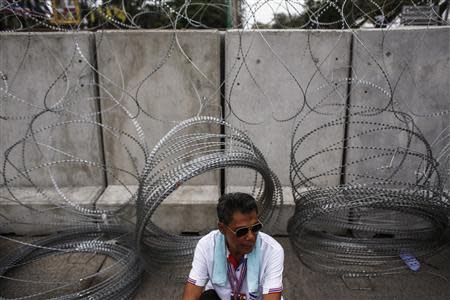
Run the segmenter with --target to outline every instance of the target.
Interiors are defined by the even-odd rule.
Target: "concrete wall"
[[[161,31],[109,31],[96,34],[98,61],[98,67],[100,74],[100,94],[103,112],[102,116],[104,124],[124,131],[137,137],[135,126],[130,118],[118,104],[123,105],[141,126],[145,136],[145,141],[150,149],[179,121],[198,115],[207,115],[220,116],[220,46],[219,33],[215,31],[187,31],[183,32]],[[109,166],[124,169],[136,175],[136,171],[129,167],[135,164],[139,173],[144,165],[143,152],[131,141],[122,134],[116,137],[104,130],[106,160]],[[115,184],[122,182],[129,184],[137,184],[136,179],[123,172],[114,171],[108,175],[108,183]],[[218,172],[213,175],[192,181],[196,184],[218,185]],[[123,146],[118,142],[123,140],[131,153],[131,158]]]
[[[351,34],[347,32],[327,31],[270,31],[250,32],[229,31],[226,35],[226,56],[225,60],[226,82],[226,118],[231,124],[247,131],[252,140],[263,153],[269,165],[281,181],[286,208],[283,212],[277,233],[286,234],[287,221],[294,211],[294,205],[289,176],[291,141],[294,127],[298,122],[302,123],[297,134],[302,135],[328,122],[345,115],[346,92],[347,86],[345,79],[348,73]],[[309,140],[297,152],[298,160],[313,154],[329,145],[342,140],[344,135],[344,124],[333,127]],[[226,169],[226,183],[227,191],[251,191],[255,178],[254,172],[238,169]],[[318,160],[311,161],[306,167],[307,176],[311,176],[340,166],[343,153],[339,151],[329,152]],[[333,174],[320,177],[314,183],[320,186],[337,185],[340,179],[339,171]],[[332,103],[340,105],[337,110],[335,106],[326,106]]]
[[[35,134],[33,138],[30,134],[26,141],[22,159],[22,146],[15,147],[8,158],[21,170],[35,168],[48,162],[73,159],[79,159],[101,163],[102,159],[100,137],[98,127],[88,124],[69,124],[52,126],[60,122],[83,121],[96,121],[96,110],[94,73],[88,64],[94,64],[94,35],[87,33],[2,33],[0,37],[0,70],[6,80],[0,83],[0,114],[6,119],[0,119],[0,160],[3,165],[5,150],[21,139],[24,139],[31,124]],[[52,185],[50,174],[54,176],[57,184],[61,186],[73,186],[100,185],[104,184],[103,171],[80,163],[62,163],[50,168],[39,168],[29,174],[34,183],[40,186]],[[31,186],[31,184],[23,175],[9,183],[16,186]],[[6,174],[9,179],[17,177],[19,173],[7,163]],[[82,55],[77,51],[77,46]]]
[[[344,110],[329,109],[323,104],[337,103],[343,106],[346,101],[346,85],[339,81],[347,77],[348,73],[351,34],[347,32],[327,31],[271,31],[250,32],[228,31],[226,37],[226,79],[227,119],[232,125],[246,129],[254,143],[261,149],[271,167],[278,176],[283,186],[290,187],[289,174],[291,139],[294,125],[304,118],[299,134],[304,134],[337,117],[342,116]],[[341,140],[344,134],[344,126],[333,128],[300,150],[298,154],[305,157],[320,150],[332,141]],[[312,174],[317,171],[340,166],[341,152],[336,152],[308,167]],[[227,171],[226,181],[228,186],[252,185],[253,176],[236,176],[236,170]],[[340,175],[332,175],[322,178],[317,184],[324,186],[338,184]],[[325,114],[312,113],[305,103],[312,107]]]
[[[142,130],[145,136],[141,137],[150,150],[177,122],[198,115],[221,116],[220,98],[220,37],[218,31],[108,31],[96,34],[102,116],[103,124],[124,131],[113,134],[105,128],[103,131],[105,144],[105,156],[108,168],[112,168],[108,175],[109,186],[96,203],[98,208],[117,209],[128,204],[132,195],[129,190],[136,190],[137,181],[136,177],[142,170],[145,164],[144,153],[137,143],[128,138],[125,133],[139,139],[135,121],[142,126]],[[181,187],[159,207],[152,219],[156,224],[168,231],[199,231],[216,227],[215,204],[219,196],[220,186],[219,170],[194,178]],[[204,218],[193,217],[191,205],[179,205],[183,202],[200,203]],[[134,221],[135,210],[126,210],[121,213],[123,218]],[[219,133],[219,128],[207,127],[204,132]],[[170,221],[176,219],[181,223],[174,223]]]
[[[361,30],[356,33],[353,51],[353,76],[356,80],[352,84],[350,99],[353,113],[364,110],[368,107],[389,108],[408,113],[421,132],[430,144],[450,125],[450,99],[450,74],[449,70],[450,54],[450,28],[438,28],[412,28],[386,31],[374,30]],[[362,150],[348,149],[347,162],[355,162],[365,157],[374,156],[371,159],[356,163],[348,168],[348,172],[388,178],[404,158],[401,154],[395,152],[396,148],[403,149],[408,147],[408,133],[397,130],[384,130],[368,133],[364,133],[368,128],[382,127],[378,125],[350,124],[348,134],[350,138],[349,146],[383,147],[392,149],[391,155],[377,157],[376,154],[387,153],[383,150]],[[424,165],[422,159],[415,157],[406,157],[400,170],[392,179],[402,181],[414,182],[418,173],[423,172]],[[375,115],[371,113],[351,116],[350,121],[363,120],[409,128],[392,112],[387,111]],[[426,150],[424,143],[413,137],[410,149],[424,154]],[[433,144],[433,153],[436,157],[446,143]],[[356,179],[348,177],[348,183]]]
[[[37,129],[63,121],[83,120],[83,124],[58,126],[36,133],[37,140],[87,161],[102,162],[103,150],[108,170],[106,178],[101,170],[87,166],[62,165],[51,169],[58,184],[64,186],[95,186],[82,193],[70,189],[64,190],[68,197],[83,205],[112,209],[129,208],[120,212],[122,218],[133,221],[134,213],[130,200],[136,189],[136,176],[144,166],[144,152],[135,141],[141,139],[149,150],[177,121],[197,115],[219,115],[224,104],[227,122],[247,131],[281,181],[286,202],[293,205],[289,179],[291,136],[294,125],[300,122],[297,137],[319,127],[323,128],[305,140],[297,152],[296,159],[302,159],[343,140],[345,130],[344,123],[328,126],[333,120],[345,118],[344,104],[382,106],[389,100],[385,92],[391,87],[398,108],[414,115],[416,123],[430,142],[449,125],[449,116],[440,112],[449,110],[449,28],[387,30],[361,30],[353,33],[353,49],[351,49],[352,32],[303,30],[246,32],[230,31],[225,34],[224,62],[221,57],[220,34],[216,31],[112,31],[94,33],[79,33],[0,34],[0,70],[5,74],[6,81],[0,82],[1,114],[9,120],[0,119],[0,159],[4,161],[4,152],[7,147],[24,136],[32,116],[41,111],[46,103],[52,106],[62,98],[67,114],[46,111],[33,123]],[[219,171],[193,179],[175,192],[154,215],[154,221],[169,232],[204,231],[215,226],[215,204],[220,193]],[[336,185],[342,180],[339,167],[343,159],[343,151],[338,149],[314,158],[304,168],[307,176],[321,175],[313,183],[320,186]],[[40,155],[30,139],[25,148],[26,167],[66,158],[66,154],[43,147]],[[252,172],[240,169],[226,172],[225,184],[227,190],[249,190],[255,177]],[[352,145],[372,143],[394,147],[404,145],[404,137],[391,133],[351,139]],[[3,204],[0,215],[28,215],[29,211],[15,210],[15,200],[6,189],[0,189]],[[15,192],[29,207],[38,211],[52,209],[45,200],[32,200],[29,188]],[[372,171],[389,163],[392,157],[360,163],[349,171],[360,172]],[[43,167],[30,173],[37,186],[51,186],[49,171]],[[381,122],[396,122],[392,114],[382,113],[373,120]],[[354,159],[365,157],[368,152],[349,150],[346,158]],[[26,223],[24,227],[10,226],[1,231],[27,233]],[[221,67],[225,73],[225,96],[221,101]],[[18,178],[12,184],[21,187],[31,186],[27,180]],[[101,111],[102,129],[85,121],[98,121],[97,111]],[[353,135],[365,129],[350,124],[348,134]],[[22,163],[19,147],[11,156],[16,163]],[[61,195],[50,189],[47,193],[59,204]],[[10,168],[7,176],[18,173]],[[349,86],[347,78],[350,74],[353,79]],[[5,224],[5,218],[0,216],[0,223]],[[413,169],[415,161],[406,166]],[[402,176],[410,176],[406,169]],[[97,76],[91,69],[98,68]],[[20,99],[8,95],[8,91]]]
[[[75,222],[83,221],[83,217],[72,209],[72,213],[69,213],[70,207],[69,202],[81,207],[92,209],[95,202],[103,192],[104,188],[100,186],[85,186],[83,187],[64,187],[57,190],[53,188],[13,187],[8,189],[4,188],[0,188],[0,233],[13,233],[21,235],[41,235],[59,231],[65,226],[69,226]]]
[[[91,123],[98,121],[94,72],[90,66],[95,65],[94,52],[94,35],[87,33],[2,33],[0,37],[0,69],[4,79],[0,84],[0,160],[2,167],[5,159],[5,151],[23,138],[23,142],[13,148],[8,157],[13,166],[9,163],[5,164],[5,175],[9,188],[2,187],[4,180],[3,175],[0,180],[0,232],[13,232],[19,234],[42,234],[56,230],[69,220],[67,211],[60,208],[69,206],[68,202],[88,208],[92,208],[96,200],[102,192],[105,179],[103,170],[86,163],[91,161],[99,166],[103,163],[102,147],[99,127]],[[34,183],[39,189],[33,188]],[[34,134],[30,135],[30,128]]]

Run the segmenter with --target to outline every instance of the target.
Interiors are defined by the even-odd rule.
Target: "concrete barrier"
[[[225,63],[226,81],[227,121],[247,132],[257,147],[261,149],[269,165],[281,181],[286,204],[292,207],[284,218],[284,223],[292,213],[293,203],[289,173],[291,141],[293,126],[303,119],[308,118],[307,122],[303,121],[298,134],[303,134],[343,114],[333,112],[329,115],[310,113],[305,104],[324,110],[320,104],[334,102],[343,105],[346,100],[346,85],[341,82],[348,76],[350,41],[351,33],[337,31],[263,30],[258,32],[228,31],[226,35],[226,59]],[[344,133],[344,126],[333,128],[298,152],[297,159],[303,159],[333,142],[342,140]],[[226,186],[228,190],[248,190],[253,184],[255,173],[238,169],[236,170],[226,170]],[[320,172],[329,168],[337,167],[341,164],[342,151],[332,153],[322,160],[314,162],[307,170],[311,173]],[[323,176],[317,184],[322,186],[339,184],[339,175]]]
[[[198,115],[209,115],[220,116],[220,47],[219,33],[215,31],[109,31],[96,34],[102,115],[103,124],[120,129],[138,139],[135,121],[141,126],[145,137],[145,141],[150,149],[179,121]],[[144,153],[135,143],[123,134],[115,136],[104,130],[106,159],[109,165],[126,170],[133,174],[139,173],[144,165]],[[126,173],[113,170],[108,177],[109,184],[136,184],[136,178]],[[194,181],[194,184],[218,185],[218,174]],[[135,171],[129,166],[136,166]],[[129,115],[124,111],[128,109]]]
[[[0,69],[3,79],[0,84],[0,116],[0,159],[1,165],[5,164],[5,178],[10,189],[0,187],[0,232],[20,234],[41,234],[58,230],[63,224],[76,215],[60,208],[68,205],[58,192],[71,201],[91,208],[103,189],[105,182],[104,172],[101,168],[103,161],[102,147],[97,119],[96,88],[92,66],[95,66],[94,57],[94,35],[89,33],[1,33],[0,38]],[[6,149],[11,149],[7,157],[9,161],[5,163],[5,153]],[[0,182],[0,186],[5,182],[2,175]],[[95,163],[95,167],[85,161]],[[31,186],[39,186],[39,191]]]
[[[80,213],[74,210],[73,206],[81,206],[88,209],[94,208],[94,203],[102,193],[104,188],[100,186],[86,186],[84,187],[64,187],[57,190],[53,188],[44,188],[22,187],[0,188],[0,233],[13,233],[19,235],[40,235],[53,233],[74,225],[84,220]]]
[[[86,122],[98,121],[95,114],[97,110],[95,95],[94,73],[90,66],[94,64],[93,35],[88,33],[1,33],[0,38],[0,69],[5,80],[0,83],[0,113],[6,120],[0,118],[0,161],[3,165],[6,150],[25,137],[25,142],[13,148],[8,158],[19,170],[38,168],[28,173],[33,183],[41,187],[53,185],[51,175],[59,186],[91,186],[104,184],[103,172],[100,168],[92,167],[87,164],[74,162],[74,160],[83,160],[102,164],[101,144],[98,126]],[[5,173],[9,184],[15,186],[32,186],[30,180],[20,173],[7,162]],[[61,162],[45,167],[38,167],[51,162]],[[72,162],[61,163],[64,159]],[[30,127],[34,134],[29,134]],[[22,145],[26,146],[23,152]]]
[[[93,162],[99,167],[103,161],[103,145],[107,168],[107,179],[102,168],[80,163],[65,163],[37,168],[30,172],[31,181],[52,196],[33,199],[33,194],[37,194],[29,180],[8,164],[6,175],[9,184],[14,187],[15,200],[5,188],[0,189],[1,222],[0,232],[35,233],[31,224],[12,225],[11,220],[25,215],[44,225],[46,212],[55,212],[56,220],[64,213],[58,206],[66,204],[51,186],[56,183],[68,198],[86,206],[118,210],[118,217],[133,223],[135,211],[131,199],[136,190],[137,178],[145,164],[144,156],[176,122],[197,115],[221,116],[220,75],[221,67],[220,34],[215,31],[107,31],[95,33],[1,33],[0,38],[0,70],[4,80],[0,81],[0,115],[8,119],[0,118],[0,160],[4,161],[5,150],[27,136],[23,161],[21,143],[14,148],[9,157],[16,167],[28,169],[50,162],[72,159]],[[449,124],[448,111],[450,45],[448,28],[404,28],[397,30],[360,30],[355,32],[352,52],[350,49],[352,33],[339,31],[311,31],[295,30],[247,32],[232,30],[225,34],[225,103],[226,121],[246,131],[265,156],[269,165],[280,178],[287,210],[280,227],[284,227],[294,205],[289,178],[291,138],[295,124],[300,124],[296,137],[337,119],[345,120],[346,89],[351,86],[350,103],[353,107],[370,105],[384,107],[392,94],[397,108],[414,116],[414,121],[431,144]],[[203,232],[216,227],[215,205],[220,193],[220,185],[225,184],[227,191],[251,191],[256,174],[244,169],[226,170],[225,182],[221,182],[218,171],[194,178],[161,204],[153,217],[154,222],[169,232]],[[313,183],[319,186],[333,186],[341,183],[340,169],[344,154],[342,150],[324,153],[304,166],[305,176],[321,175]],[[335,143],[343,143],[345,121],[335,126],[326,126],[303,142],[296,154],[296,160],[302,160]],[[388,133],[352,138],[351,145],[374,143],[391,147],[405,147],[406,136]],[[346,172],[384,172],[390,162],[397,163],[395,155],[366,161],[347,168]],[[398,175],[404,178],[417,175],[419,161],[408,162]],[[368,152],[349,149],[346,154],[347,162],[365,157]],[[388,123],[397,122],[393,113],[384,113],[374,118],[376,122]],[[365,128],[349,125],[347,135],[353,136]],[[101,111],[102,133],[94,122],[99,121],[95,113]],[[434,143],[433,152],[436,156],[445,144]],[[26,131],[32,123],[36,142]],[[92,68],[98,68],[98,85]],[[412,150],[421,150],[419,144],[412,144]],[[65,114],[58,113],[59,105],[63,105]],[[40,114],[46,106],[54,109]],[[18,207],[17,198],[26,206]],[[106,179],[109,186],[103,191]]]
[[[96,34],[101,102],[103,123],[107,126],[122,129],[123,133],[114,133],[104,130],[106,160],[109,167],[114,167],[108,177],[108,188],[96,204],[99,207],[114,209],[130,201],[130,194],[126,189],[138,184],[135,176],[141,173],[145,163],[144,152],[133,140],[128,138],[125,133],[144,141],[150,150],[177,122],[198,115],[209,115],[220,117],[220,37],[218,31],[108,31]],[[155,222],[167,231],[199,231],[216,225],[215,214],[215,204],[218,198],[220,181],[219,170],[194,178],[172,196],[171,204],[163,203],[154,216]],[[125,213],[124,217],[132,221],[134,213],[132,208],[130,213]],[[195,210],[189,205],[182,205],[190,201],[195,203]],[[139,137],[139,125],[146,136]],[[212,128],[206,128],[206,132],[219,132]],[[168,213],[163,218],[162,213]]]
[[[364,110],[368,107],[386,108],[407,113],[431,146],[436,158],[446,143],[433,143],[450,124],[450,103],[449,99],[450,83],[449,63],[450,59],[450,28],[434,27],[436,28],[406,28],[391,30],[360,30],[356,32],[353,53],[353,79],[350,97],[352,112]],[[347,132],[350,138],[349,147],[365,145],[366,149],[349,149],[347,153],[347,163],[361,161],[348,167],[347,172],[383,178],[391,177],[392,180],[406,181],[414,183],[423,171],[425,165],[422,159],[411,156],[405,158],[397,149],[402,150],[408,147],[413,151],[425,153],[426,149],[423,142],[414,137],[409,146],[408,133],[393,129],[387,129],[365,133],[368,128],[382,128],[375,123],[389,124],[411,129],[411,123],[407,126],[401,121],[402,116],[391,112],[376,113],[373,111],[362,116],[355,115],[348,120],[363,119],[374,124],[350,124]],[[392,149],[390,156],[376,156],[384,150],[370,150],[369,147],[382,147]],[[394,175],[394,172],[401,162],[402,166]],[[355,180],[355,177],[346,179],[347,183]],[[366,178],[358,181],[362,182],[373,181]],[[371,159],[362,160],[371,156]]]
[[[350,33],[335,31],[313,31],[285,30],[279,31],[246,32],[232,31],[226,33],[226,92],[226,98],[229,102],[227,120],[233,124],[246,130],[254,142],[263,152],[270,166],[278,176],[283,186],[290,186],[289,175],[291,136],[293,127],[299,119],[294,118],[297,114],[301,115],[308,110],[304,105],[306,100],[310,106],[314,106],[328,94],[332,86],[332,100],[345,105],[346,93],[346,86],[341,84],[336,90],[334,83],[347,77],[349,62]],[[303,125],[300,131],[306,133],[336,116],[317,116],[314,120]],[[230,171],[227,175],[227,185],[247,185],[252,183],[254,177],[250,176],[244,178],[234,176]],[[319,150],[323,146],[318,140],[315,144],[310,144],[307,150],[299,155],[306,156]],[[343,138],[343,126],[328,133],[334,139]],[[339,182],[339,176],[333,176],[323,181],[321,185],[331,185]],[[333,165],[339,165],[341,156],[335,154],[330,159]],[[313,166],[317,169],[326,168],[324,160],[321,165]]]
[[[220,194],[217,186],[209,185],[187,185],[180,187],[159,205],[152,217],[151,221],[163,230],[167,232],[175,234],[190,233],[199,233],[204,234],[217,227],[217,215],[216,210],[217,200]],[[112,210],[116,211],[117,219],[121,221],[136,223],[136,208],[132,200],[134,194],[137,193],[138,186],[134,185],[124,186],[114,185],[110,185],[101,196],[96,203],[96,208]]]

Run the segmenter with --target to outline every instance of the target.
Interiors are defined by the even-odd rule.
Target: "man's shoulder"
[[[219,230],[214,230],[205,235],[200,239],[198,243],[198,247],[200,247],[206,250],[206,249],[210,248],[214,248],[215,240],[216,235],[219,234]]]
[[[263,232],[260,232],[259,234],[261,238],[261,245],[263,249],[266,249],[266,251],[275,252],[280,252],[278,251],[284,252],[283,248],[279,242],[269,235]]]

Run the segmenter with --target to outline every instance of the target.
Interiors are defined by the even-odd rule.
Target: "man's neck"
[[[228,243],[226,244],[227,246],[227,248],[230,253],[230,254],[236,261],[237,262],[239,263],[241,259],[242,259],[244,255],[239,253],[236,253],[230,250],[229,246],[228,248]]]
[[[241,260],[243,257],[242,253],[241,255],[234,254],[230,252],[230,254],[235,260],[238,264],[239,264]]]

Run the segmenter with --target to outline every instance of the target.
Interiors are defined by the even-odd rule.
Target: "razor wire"
[[[144,259],[148,270],[161,270],[160,272],[176,278],[185,278],[190,267],[192,257],[199,237],[194,237],[175,235],[164,231],[152,222],[151,218],[158,206],[178,188],[199,175],[221,169],[238,168],[244,168],[256,171],[259,175],[255,178],[254,187],[254,193],[259,209],[259,218],[266,226],[268,231],[274,230],[278,224],[278,218],[282,213],[283,197],[280,183],[276,175],[271,171],[259,149],[252,142],[245,132],[241,131],[220,119],[209,117],[196,117],[179,123],[164,136],[153,149],[146,162],[136,204],[137,210],[137,220],[136,235],[140,257]],[[225,132],[220,134],[221,126],[225,126]]]
[[[149,93],[145,89],[179,52],[206,85],[215,85],[197,62],[190,58],[176,28],[209,28],[202,17],[207,11],[226,12],[228,4],[185,1],[173,8],[163,2],[133,13],[123,0],[120,6],[123,15],[110,13],[112,1],[86,1],[88,9],[78,24],[57,25],[52,19],[50,10],[39,13],[17,1],[0,1],[0,21],[14,20],[4,33],[18,32],[44,28],[73,35],[73,49],[62,62],[50,47],[45,48],[59,69],[39,103],[19,96],[16,79],[27,67],[26,59],[36,38],[30,33],[25,34],[22,58],[13,76],[0,70],[0,103],[26,107],[18,112],[0,111],[0,122],[28,122],[27,132],[8,145],[2,162],[1,177],[2,200],[28,209],[29,213],[15,219],[0,210],[0,232],[18,226],[46,231],[71,230],[40,241],[22,244],[21,250],[0,261],[0,272],[5,280],[9,271],[47,256],[79,252],[100,253],[117,260],[112,276],[100,284],[74,294],[60,295],[58,299],[81,297],[129,299],[139,282],[141,271],[136,255],[142,259],[148,271],[178,279],[186,274],[198,237],[190,237],[166,232],[151,220],[159,205],[168,199],[173,192],[196,177],[224,169],[240,168],[256,171],[253,193],[257,199],[263,223],[273,231],[278,230],[283,218],[281,184],[263,156],[265,145],[254,145],[249,134],[220,119],[201,116],[210,99],[222,93],[221,87],[226,84],[224,120],[237,119],[243,127],[262,126],[270,120],[277,126],[293,124],[290,175],[296,214],[289,221],[288,230],[294,250],[304,264],[315,270],[348,276],[374,276],[402,272],[406,268],[399,255],[403,253],[412,254],[421,259],[437,252],[448,243],[449,190],[450,186],[449,126],[430,141],[415,123],[416,119],[448,118],[449,109],[429,112],[416,111],[396,94],[398,82],[392,78],[385,64],[366,43],[355,28],[364,22],[381,29],[384,40],[400,21],[394,18],[401,4],[433,8],[428,26],[449,24],[433,7],[436,1],[387,1],[381,6],[378,1],[346,1],[328,0],[309,10],[301,1],[243,1],[245,14],[238,27],[255,31],[257,39],[238,29],[239,42],[231,61],[232,67],[225,72],[225,80],[205,96],[196,91],[200,109],[185,121],[164,118],[143,107]],[[286,28],[349,30],[355,45],[361,46],[367,54],[366,61],[376,66],[383,83],[352,74],[330,79],[312,44],[314,33],[309,32],[305,56],[312,60],[317,71],[306,81],[284,57],[256,19],[257,13],[269,6],[274,12],[287,14],[287,20],[270,25]],[[98,48],[108,39],[101,29],[141,29],[149,27],[142,21],[151,15],[163,19],[159,29],[173,29],[161,57],[131,87],[124,85],[124,70],[120,65],[114,70],[123,80],[117,83],[112,75],[101,71],[83,47],[79,35],[84,30],[98,30],[95,43]],[[109,209],[90,203],[78,203],[60,182],[59,168],[90,169],[91,179],[103,176],[129,191],[129,198],[116,208]],[[276,109],[278,98],[273,96],[251,62],[258,55],[251,51],[258,39],[264,40],[263,46],[293,82],[298,95],[296,109],[281,115]],[[113,165],[58,144],[58,131],[76,132],[80,128],[98,129],[125,153],[128,160],[121,165]],[[241,75],[246,72],[269,107],[272,114],[257,121],[240,112],[235,91]],[[379,107],[345,104],[345,92],[339,90],[346,86],[362,88],[382,94],[383,103]],[[147,144],[148,133],[141,125],[148,120],[175,125],[173,129],[150,151]],[[131,223],[129,207],[136,205],[135,245],[117,245],[104,237],[130,233],[129,229],[116,231],[117,224]],[[36,209],[19,190],[25,182],[29,193],[49,204],[48,208]],[[111,111],[118,111],[129,127],[99,119]],[[95,96],[81,100],[80,91],[89,87],[100,89],[102,97]],[[99,105],[93,110],[76,111],[76,103],[89,104]],[[89,73],[96,74],[101,82],[87,82],[82,79]],[[138,187],[137,193],[128,188],[129,182],[122,176],[130,178]],[[64,92],[55,99],[53,92],[62,83]],[[407,61],[398,81],[407,74],[411,62]],[[346,152],[347,161],[335,163],[334,159]],[[336,131],[338,127],[349,130],[347,137]],[[301,25],[296,25],[298,14],[307,20]],[[323,144],[323,137],[331,135],[334,139]],[[76,69],[76,62],[84,64],[83,70]],[[97,24],[93,25],[87,21],[95,16]],[[334,55],[331,46],[325,60]],[[322,119],[323,123],[316,126],[313,119]],[[333,161],[329,166],[323,166],[322,161]],[[137,156],[145,162],[143,171]],[[338,184],[329,178],[342,178]],[[76,283],[63,283],[62,288]],[[423,43],[420,37],[415,45]]]
[[[133,249],[133,241],[130,235],[130,229],[118,226],[91,225],[91,226],[76,227],[28,244],[24,244],[0,259],[0,279],[5,280],[20,280],[4,276],[16,268],[22,268],[46,257],[54,255],[66,255],[76,253],[89,253],[93,255],[103,255],[114,260],[113,264],[100,272],[96,272],[70,282],[61,282],[58,286],[48,290],[42,290],[34,294],[15,298],[4,297],[0,299],[35,299],[39,297],[47,299],[129,299],[139,284],[141,275],[143,271],[140,261]],[[71,287],[78,287],[81,281],[94,279],[101,278],[93,285],[86,289],[80,289],[68,294],[64,290]],[[116,272],[113,274],[107,274],[112,271]]]
[[[294,215],[289,222],[288,229],[293,246],[302,261],[311,268],[328,273],[354,277],[361,276],[376,276],[401,272],[408,269],[399,255],[409,253],[420,259],[431,255],[442,249],[449,242],[448,221],[450,204],[443,193],[443,184],[437,161],[432,155],[430,146],[408,115],[398,112],[367,107],[358,107],[348,106],[348,118],[342,117],[331,121],[303,135],[297,134],[293,136],[291,178],[296,206]],[[309,140],[332,131],[333,127],[344,124],[352,129],[347,137],[342,140],[331,140],[319,151],[307,157],[301,155],[303,147],[307,147]],[[345,164],[324,165],[316,172],[311,172],[308,166],[332,153],[346,151],[348,156]],[[321,187],[319,183],[323,178],[337,173],[344,177],[346,181],[334,186]],[[405,145],[378,145],[385,136],[399,136],[404,139]],[[405,122],[397,124],[377,122],[379,114],[396,115]],[[295,133],[299,132],[303,122],[307,122],[309,115],[297,123]],[[382,165],[385,167],[375,169],[369,165]]]

